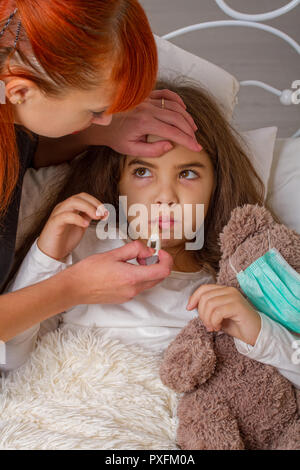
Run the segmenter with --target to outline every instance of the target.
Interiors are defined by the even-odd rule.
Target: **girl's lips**
[[[174,222],[174,218],[169,216],[160,216],[158,220],[160,221],[158,222]]]
[[[159,223],[159,227],[162,228],[168,228],[174,226],[174,220],[161,220],[160,218]]]
[[[167,216],[163,216],[161,217],[160,217],[154,221],[150,221],[149,223],[154,225],[158,224],[159,228],[166,228],[173,227],[175,223],[175,221],[174,219]]]

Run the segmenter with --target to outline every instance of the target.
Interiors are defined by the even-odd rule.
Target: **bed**
[[[179,397],[176,393],[164,387],[159,378],[158,371],[161,358],[135,346],[126,346],[116,341],[105,339],[97,328],[74,330],[70,327],[52,330],[50,321],[42,325],[36,348],[29,360],[17,370],[4,374],[0,379],[0,449],[148,449],[177,449],[175,437],[177,423],[176,408]],[[284,39],[300,54],[300,46],[292,39],[275,28],[264,25],[262,21],[277,17],[292,9],[299,8],[300,0],[293,0],[279,10],[259,15],[244,15],[229,8],[223,0],[216,0],[219,7],[232,18],[227,21],[197,24],[171,33],[161,38],[155,37],[158,46],[161,78],[169,78],[182,74],[198,81],[214,95],[230,121],[237,101],[240,86],[260,86],[278,96],[283,104],[295,105],[297,100],[297,89],[279,91],[262,82],[240,82],[228,72],[207,61],[173,45],[169,39],[196,29],[241,25],[247,27],[263,29]],[[296,131],[290,138],[276,139],[277,127],[267,127],[262,129],[253,129],[243,133],[243,142],[250,151],[252,160],[266,187],[266,200],[285,224],[300,233],[300,194],[299,190],[300,174],[300,132]],[[30,224],[30,217],[44,189],[53,176],[66,170],[66,165],[37,170],[29,169],[24,180],[18,232],[18,241]]]

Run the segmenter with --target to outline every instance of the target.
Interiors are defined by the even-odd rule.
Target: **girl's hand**
[[[99,219],[107,217],[108,212],[100,201],[86,193],[81,193],[67,199],[55,207],[50,216],[37,242],[39,249],[51,258],[61,261],[74,250],[81,240],[92,219]]]
[[[237,338],[254,347],[261,328],[261,322],[260,315],[236,288],[211,284],[207,284],[199,287],[190,297],[187,309],[191,310],[197,307],[200,318],[209,331],[217,331],[221,330],[233,337]]]
[[[115,114],[110,125],[102,129],[97,123],[86,130],[84,141],[90,145],[106,145],[118,152],[126,155],[146,157],[159,157],[165,153],[173,147],[169,141],[173,141],[194,151],[199,152],[203,148],[197,143],[195,132],[197,128],[190,114],[186,112],[186,107],[180,96],[169,90],[154,90],[146,100],[131,111]],[[155,143],[147,143],[147,134],[156,135],[166,139]],[[164,110],[162,107],[162,97],[165,101]]]

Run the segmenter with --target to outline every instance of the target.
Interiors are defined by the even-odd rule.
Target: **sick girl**
[[[129,227],[134,218],[129,209],[138,202],[145,207],[146,226],[157,223],[162,246],[158,256],[161,261],[168,252],[174,263],[170,275],[157,284],[137,294],[133,286],[130,290],[131,301],[121,304],[95,301],[92,305],[82,304],[71,308],[55,318],[61,328],[98,326],[107,336],[129,344],[134,343],[148,349],[162,351],[194,315],[199,315],[209,331],[221,329],[233,337],[239,352],[259,361],[271,364],[296,385],[300,386],[300,367],[291,362],[292,344],[298,337],[255,309],[238,290],[215,284],[220,256],[218,236],[229,220],[231,212],[237,206],[264,203],[264,189],[263,184],[248,158],[235,131],[230,126],[213,98],[196,84],[181,80],[171,83],[157,83],[156,90],[167,88],[180,96],[185,103],[198,128],[196,136],[204,150],[194,151],[179,145],[159,158],[121,155],[107,147],[90,149],[85,156],[74,161],[54,200],[47,203],[48,207],[22,245],[18,254],[14,271],[16,274],[8,289],[12,291],[40,281],[58,272],[99,253],[109,257],[113,249],[116,254],[136,236],[133,228],[127,238],[98,239],[96,235],[98,221],[107,216],[103,203],[108,203],[118,209],[119,196],[126,196],[127,200]],[[38,324],[7,343],[8,363],[6,370],[17,367],[24,362],[33,348],[40,328]],[[201,249],[186,250],[185,219],[175,216],[172,210],[179,207],[183,215],[187,205],[193,208],[191,215],[193,232],[197,231],[195,211],[197,204],[204,204],[204,241]],[[224,321],[217,327],[213,321],[213,308],[207,313],[207,299],[214,299],[215,308],[221,308]],[[137,260],[133,249],[130,263],[137,276],[145,261],[141,255]],[[276,335],[278,348],[274,350],[267,345],[270,333]],[[174,237],[177,223],[183,226],[181,239]],[[148,237],[141,235],[137,242],[146,245]],[[80,289],[84,290],[88,279],[82,276]],[[105,291],[107,284],[105,280],[99,288]],[[153,205],[157,210],[157,215],[153,221]],[[163,237],[166,230],[170,233],[170,237]],[[157,140],[152,135],[149,140]]]

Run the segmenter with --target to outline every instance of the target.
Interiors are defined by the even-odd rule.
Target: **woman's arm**
[[[73,263],[70,255],[64,263],[52,259],[40,251],[36,240],[24,260],[16,276],[9,286],[7,292],[13,292],[18,291],[28,286],[39,283],[60,272]],[[5,355],[5,363],[0,365],[0,370],[5,371],[12,370],[17,368],[26,362],[31,352],[34,350],[37,337],[40,327],[40,320],[29,328],[23,331],[5,343],[4,347]],[[26,316],[28,318],[32,317],[32,312],[28,312]],[[14,303],[14,309],[18,309],[18,305]],[[4,312],[11,310],[1,310]],[[36,307],[32,306],[33,310]]]
[[[0,296],[0,339],[5,342],[16,336],[18,334],[38,323],[73,306],[71,299],[68,295],[67,288],[68,282],[68,277],[61,274],[54,276],[47,280],[12,293],[5,294]]]
[[[6,342],[28,329],[55,315],[68,310],[76,305],[83,304],[112,303],[116,304],[127,302],[144,290],[155,286],[170,274],[173,262],[171,256],[162,250],[159,253],[159,263],[149,266],[137,266],[126,261],[136,258],[141,259],[152,255],[154,250],[146,247],[139,241],[134,241],[120,248],[107,252],[90,256],[84,259],[53,276],[36,284],[0,296],[0,341]]]
[[[281,325],[259,311],[261,319],[261,329],[254,346],[249,345],[235,337],[234,340],[237,350],[242,354],[250,358],[269,365],[276,367],[281,374],[294,384],[295,387],[300,389],[300,335],[291,332]]]

